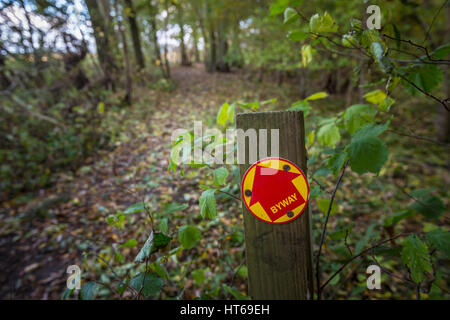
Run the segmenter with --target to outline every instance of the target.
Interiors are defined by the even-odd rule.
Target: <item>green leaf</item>
[[[167,236],[162,233],[157,233],[151,232],[150,235],[143,246],[138,254],[135,259],[135,262],[143,262],[154,252],[161,248],[164,248],[170,242],[171,238],[171,237]]]
[[[439,84],[443,81],[443,71],[440,67],[436,65],[426,64],[416,65],[406,69],[407,74],[405,76],[408,80],[424,91],[430,93],[433,89],[437,88]],[[403,80],[403,83],[410,94],[415,95],[420,92],[410,84]]]
[[[133,214],[145,211],[144,203],[141,201],[130,206],[125,210],[122,212],[125,214]]]
[[[329,234],[330,239],[335,240],[341,240],[343,239],[350,234],[353,228],[353,224],[350,224],[343,228],[340,228]]]
[[[295,20],[299,18],[298,13],[293,9],[289,7],[284,10],[284,23],[287,24],[294,22]]]
[[[387,161],[388,155],[388,150],[386,145],[383,141],[378,138],[374,137],[368,137],[364,138],[355,140],[357,141],[352,141],[350,145],[346,148],[349,159],[349,163],[353,171],[362,174],[368,172],[378,173],[383,165]]]
[[[292,30],[287,34],[287,38],[292,41],[301,41],[307,38],[308,36],[309,35],[302,30],[298,29],[296,30]]]
[[[377,61],[381,61],[382,57],[383,59],[384,50],[383,45],[377,41],[370,43],[370,51]]]
[[[226,184],[226,180],[229,174],[228,170],[224,167],[221,167],[214,170],[214,185],[219,186],[225,185]]]
[[[180,227],[178,231],[178,238],[179,242],[183,245],[184,248],[189,249],[193,248],[202,237],[201,233],[200,232],[197,227],[190,225],[187,225]]]
[[[158,249],[166,247],[170,242],[172,238],[162,233],[155,233],[154,236],[153,245],[155,250]]]
[[[364,98],[370,103],[377,105],[381,103],[387,96],[384,92],[378,89],[373,91],[372,91],[364,95]]]
[[[411,235],[405,239],[402,244],[402,250],[401,255],[402,261],[408,268],[411,274],[411,278],[415,283],[420,284],[425,278],[424,272],[432,273],[432,267],[429,258],[427,245],[423,242],[415,235]]]
[[[198,285],[199,285],[203,284],[206,279],[205,274],[205,270],[203,269],[195,269],[197,270],[193,270],[191,274],[194,280],[194,282]]]
[[[351,134],[355,133],[360,127],[367,123],[371,121],[376,111],[368,105],[364,104],[357,104],[351,106],[347,108],[344,114],[344,128]]]
[[[433,247],[441,251],[447,255],[450,259],[450,233],[449,231],[445,231],[440,228],[437,228],[425,234],[426,239],[432,246]]]
[[[324,193],[320,188],[318,185],[315,185],[310,188],[310,192],[309,195],[311,199],[316,198],[320,196]]]
[[[335,176],[339,173],[343,166],[345,161],[347,158],[347,154],[344,152],[335,154],[329,159],[327,164],[329,169],[330,169]]]
[[[227,118],[229,122],[230,123],[234,123],[235,117],[235,103],[231,104],[228,108],[227,114]]]
[[[165,234],[168,234],[168,219],[166,218],[162,218],[159,222],[158,227],[161,232]]]
[[[216,200],[214,195],[216,190],[212,189],[207,189],[209,190],[204,191],[200,197],[199,202],[202,217],[204,218],[208,217],[210,219],[214,219],[217,215]]]
[[[310,18],[310,31],[314,33],[335,32],[336,32],[338,27],[335,24],[333,19],[326,11],[322,16],[317,13]]]
[[[222,125],[224,128],[226,125],[226,123],[228,119],[228,113],[229,105],[227,102],[223,104],[219,110],[217,117],[217,124]]]
[[[381,44],[383,43],[383,42],[378,31],[373,29],[367,29],[362,32],[361,39],[361,43],[365,48],[369,49],[372,43],[377,42]]]
[[[445,59],[450,53],[450,43],[448,43],[443,45],[442,45],[435,49],[430,55],[431,56],[438,59]],[[428,57],[424,56],[423,59],[425,59]]]
[[[151,270],[153,270],[157,275],[163,279],[169,279],[170,277],[166,269],[162,264],[157,261],[157,262],[152,263],[150,266]]]
[[[352,30],[358,32],[362,31],[363,27],[363,24],[361,20],[353,18],[350,19],[350,23]]]
[[[225,284],[223,284],[223,289],[228,293],[232,295],[235,299],[240,300],[249,300],[251,299],[240,292],[240,291],[233,287],[231,287]]]
[[[356,47],[358,46],[358,42],[353,35],[347,34],[343,36],[341,41],[343,46],[350,47]]]
[[[335,123],[329,123],[324,125],[318,130],[317,135],[317,139],[321,144],[325,146],[329,146],[333,147],[339,142],[341,138],[338,127]]]
[[[290,110],[298,110],[303,111],[304,117],[306,118],[309,114],[312,108],[311,107],[306,101],[302,100],[294,103],[289,109]]]
[[[137,240],[133,239],[131,239],[129,240],[124,243],[119,246],[121,247],[133,247],[137,246],[138,243]]]
[[[104,112],[105,106],[104,102],[100,102],[98,105],[98,106],[97,110],[99,114],[103,114]]]
[[[368,138],[371,137],[377,137],[385,131],[386,131],[389,126],[389,122],[385,122],[387,123],[380,124],[378,125],[374,123],[369,123],[364,125],[357,130],[352,136],[352,142],[362,139]]]
[[[83,300],[92,300],[94,299],[97,288],[97,286],[96,282],[87,282],[81,287],[80,294],[80,299]]]
[[[390,107],[395,103],[395,100],[389,97],[386,97],[381,103],[377,105],[377,108],[385,112],[389,111]]]
[[[306,144],[307,148],[308,148],[314,143],[315,139],[315,132],[314,130],[312,131],[308,134]]]
[[[368,242],[376,237],[377,233],[375,230],[376,224],[374,223],[372,223],[367,229],[363,237],[356,243],[355,247],[355,251],[354,253],[355,255],[361,253],[364,248]]]
[[[437,219],[446,211],[446,207],[442,200],[438,197],[428,193],[421,196],[413,203],[408,207],[422,214],[426,217],[432,219]]]
[[[394,225],[401,221],[414,215],[414,212],[411,210],[404,210],[397,212],[390,215],[384,219],[384,225],[385,227],[389,227]]]
[[[314,178],[319,176],[320,177],[326,177],[330,174],[332,173],[330,169],[326,166],[324,166],[319,168],[314,172],[313,176]]]
[[[312,49],[310,45],[303,45],[301,49],[302,60],[302,64],[304,68],[305,67],[312,61]]]
[[[230,238],[233,244],[235,244],[239,245],[243,243],[244,239],[244,234],[242,232],[238,231],[233,233],[230,235]]]
[[[143,262],[149,257],[152,252],[153,248],[153,243],[154,235],[153,231],[152,231],[149,236],[144,245],[139,252],[134,261],[137,262]]]
[[[289,4],[289,0],[277,0],[272,3],[270,7],[270,15],[273,16],[281,14]]]
[[[64,292],[61,298],[61,300],[67,300],[72,296],[73,296],[75,289],[76,288],[70,289],[67,288]]]
[[[386,73],[392,70],[393,65],[392,64],[389,59],[387,59],[384,55],[384,48],[383,46],[380,42],[376,41],[370,44],[370,51],[379,65],[382,71]]]
[[[330,198],[329,198],[320,198],[316,199],[318,207],[325,215],[326,213],[327,215],[331,200]],[[330,215],[334,215],[338,210],[338,207],[336,203],[337,202],[333,202],[330,213]]]
[[[321,99],[328,97],[328,94],[329,93],[321,91],[323,92],[319,92],[315,93],[312,95],[304,99],[307,101],[311,101]]]
[[[160,291],[163,284],[163,280],[156,274],[147,272],[148,273],[140,273],[136,276],[130,280],[129,285],[137,291],[141,291],[142,295],[147,298],[150,297],[154,297],[158,295]]]
[[[188,206],[187,204],[180,204],[176,202],[165,203],[164,210],[165,214],[169,214],[174,212],[181,211],[182,211],[189,207]]]
[[[335,285],[339,282],[340,278],[340,275],[338,274],[328,283],[331,285]]]

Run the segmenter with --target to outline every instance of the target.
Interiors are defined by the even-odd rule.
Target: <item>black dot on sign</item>
[[[287,215],[289,218],[293,217],[294,213],[292,211],[288,211],[287,214]]]
[[[252,192],[249,190],[245,190],[245,196],[246,196],[248,197],[252,195]]]
[[[290,170],[290,166],[288,165],[284,165],[283,168],[284,171],[289,171]]]

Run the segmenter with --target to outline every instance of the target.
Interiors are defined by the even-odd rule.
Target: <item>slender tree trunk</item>
[[[177,20],[180,30],[180,36],[179,34],[180,42],[180,48],[181,62],[180,60],[181,65],[185,66],[189,65],[188,57],[186,51],[186,47],[184,39],[185,34],[184,29],[183,13],[183,9],[181,4],[177,5]]]
[[[200,56],[198,46],[198,31],[197,26],[193,25],[192,28],[193,47],[194,51],[194,58],[196,63],[199,63],[200,61]]]
[[[119,58],[119,49],[118,45],[119,41],[114,30],[114,20],[110,13],[111,11],[111,5],[110,0],[99,0],[99,8],[103,18],[105,22],[105,29],[108,35],[113,58],[115,59],[114,62],[118,66],[121,62]]]
[[[169,9],[169,1],[167,0],[165,0],[164,5],[165,3],[166,18],[165,16],[164,23],[164,27],[165,35],[166,39],[164,47],[164,61],[166,73],[167,78],[170,78],[170,67],[168,59],[168,55],[167,36],[168,26],[169,12],[168,7]]]
[[[450,142],[450,112],[445,109],[442,105],[438,105],[438,137],[440,141],[445,142]],[[446,97],[450,97],[450,72],[449,68],[445,68],[444,73],[444,79],[443,84],[445,88],[444,91]],[[450,6],[447,6],[446,11],[446,32],[445,30],[446,39],[445,43],[450,42]]]
[[[119,14],[118,3],[119,0],[114,0],[114,6],[116,14],[119,31],[121,38],[124,59],[126,78],[126,94],[124,100],[129,106],[132,102],[132,83],[130,65],[129,60],[129,56],[128,45],[126,40],[126,36],[122,22],[123,14]]]
[[[227,60],[228,45],[226,37],[225,23],[222,19],[218,24],[217,41],[218,50],[216,65],[216,70],[223,72],[228,72],[230,71],[229,64]]]
[[[206,18],[208,25],[209,44],[208,69],[207,67],[208,72],[214,72],[216,69],[216,63],[217,59],[216,52],[216,38],[213,18],[211,16],[211,8],[208,2],[205,3]]]
[[[243,66],[243,56],[242,51],[240,46],[239,35],[239,20],[238,20],[233,23],[232,36],[231,52],[232,58],[232,66],[240,68]]]
[[[148,5],[149,5],[150,23],[150,28],[151,40],[153,44],[154,50],[155,61],[158,66],[161,70],[164,77],[168,79],[168,76],[164,67],[164,66],[161,55],[161,50],[158,42],[157,29],[156,19],[157,11],[157,7],[153,5],[152,0],[149,0]]]
[[[129,10],[128,17],[130,28],[134,50],[136,60],[137,64],[140,69],[144,69],[145,68],[145,64],[141,46],[139,29],[137,23],[135,10],[133,6],[132,0],[125,0],[126,5]]]
[[[5,60],[6,60],[4,55],[0,53],[0,89],[6,89],[11,83],[9,79],[6,75],[5,68]]]
[[[103,72],[105,81],[105,85],[108,87],[112,86],[114,89],[114,79],[113,75],[117,68],[114,61],[110,44],[109,35],[105,27],[105,23],[103,20],[97,0],[85,0],[88,9],[91,21],[92,26],[94,30],[94,35],[96,42],[98,58]]]

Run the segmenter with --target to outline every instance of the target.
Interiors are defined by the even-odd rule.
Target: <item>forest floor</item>
[[[136,221],[134,226],[118,233],[104,221],[107,216],[145,198],[152,204],[151,211],[159,211],[163,206],[175,201],[189,204],[187,211],[198,212],[198,182],[181,178],[178,174],[171,174],[168,170],[168,164],[172,131],[178,128],[193,129],[193,119],[203,120],[205,125],[213,125],[219,106],[227,101],[250,98],[266,98],[274,89],[250,83],[240,74],[206,73],[201,65],[190,67],[177,67],[172,70],[172,78],[176,85],[175,91],[151,90],[145,87],[136,88],[137,104],[142,108],[132,107],[127,117],[131,119],[128,132],[120,133],[126,138],[112,151],[100,151],[92,157],[75,173],[66,172],[60,175],[53,187],[36,192],[34,199],[25,205],[17,198],[1,205],[2,221],[0,228],[0,299],[59,299],[64,291],[68,275],[65,271],[69,265],[83,265],[82,252],[88,248],[98,254],[105,245],[124,242],[131,237],[144,241],[146,237],[142,222]],[[132,248],[128,258],[132,259],[137,252]]]

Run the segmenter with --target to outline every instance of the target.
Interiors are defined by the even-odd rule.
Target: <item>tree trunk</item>
[[[165,4],[166,17],[165,17],[164,21],[164,25],[165,35],[166,39],[164,47],[164,61],[166,73],[166,77],[169,78],[170,78],[170,67],[168,59],[168,55],[167,38],[168,25],[169,15],[169,9],[168,11],[169,5],[169,1],[167,0],[165,0],[164,4]]]
[[[450,142],[450,112],[445,109],[442,105],[438,105],[438,137],[441,142]],[[450,97],[450,84],[449,86],[450,78],[450,72],[449,68],[445,68],[444,73],[444,79],[443,83],[444,87],[445,97]],[[446,11],[446,29],[445,33],[447,40],[444,42],[446,43],[450,42],[450,6],[447,6]]]
[[[200,63],[200,56],[198,46],[198,31],[197,26],[193,25],[192,28],[193,47],[194,51],[194,58],[196,63]]]
[[[155,61],[158,66],[161,70],[164,77],[168,79],[168,76],[164,67],[161,55],[161,50],[158,42],[157,29],[156,19],[157,11],[157,7],[153,5],[151,0],[149,0],[148,5],[149,3],[150,23],[150,28],[151,40],[153,44],[154,50]]]
[[[137,23],[136,18],[136,14],[135,10],[133,6],[132,0],[125,0],[126,5],[129,10],[128,17],[130,28],[134,50],[136,61],[139,68],[139,69],[143,69],[145,68],[145,64],[141,46],[139,29]]]
[[[216,38],[214,26],[214,19],[212,18],[210,5],[207,1],[205,4],[206,18],[208,24],[209,46],[208,63],[207,68],[208,72],[214,72],[216,68],[216,63],[217,59],[216,52]]]
[[[183,11],[181,4],[177,6],[177,21],[180,29],[180,33],[179,37],[180,41],[180,48],[181,62],[180,60],[181,65],[185,66],[189,65],[188,57],[187,56],[185,43],[184,38],[185,34],[184,30]]]
[[[105,78],[105,83],[107,87],[114,86],[114,82],[113,75],[117,69],[113,57],[109,39],[109,35],[105,27],[105,23],[103,20],[97,0],[86,0],[86,3],[90,17],[92,26],[94,30],[94,35],[96,42],[98,58]]]
[[[218,51],[216,65],[216,70],[223,72],[229,72],[230,70],[229,64],[227,60],[228,45],[226,37],[225,22],[223,21],[219,21],[218,25],[217,40]]]
[[[126,104],[130,105],[132,102],[132,83],[130,66],[129,59],[129,54],[127,42],[126,40],[126,36],[122,22],[123,15],[119,15],[118,2],[120,0],[115,0],[114,3],[115,12],[116,14],[119,31],[121,38],[122,45],[124,58],[126,78],[126,94],[124,100]]]

